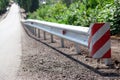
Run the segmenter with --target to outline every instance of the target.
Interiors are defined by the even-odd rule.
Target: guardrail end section
[[[112,64],[110,60],[111,56],[111,48],[110,33],[110,24],[108,23],[93,23],[95,24],[91,24],[89,32],[88,49],[89,48],[90,55],[93,59],[94,58],[98,59],[105,58],[105,64],[108,65]]]

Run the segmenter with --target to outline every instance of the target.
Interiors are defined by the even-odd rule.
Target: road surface
[[[19,69],[20,62],[21,50],[21,27],[20,20],[19,7],[15,4],[13,4],[6,18],[0,22],[0,80],[15,80],[15,77],[17,73],[18,67]]]

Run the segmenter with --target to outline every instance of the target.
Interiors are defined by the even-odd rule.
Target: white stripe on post
[[[92,50],[92,46],[105,34],[109,29],[109,27],[105,27],[105,26],[109,26],[109,24],[107,23],[103,25],[104,26],[100,28],[94,35],[93,37],[92,35],[92,39],[90,45],[91,49],[90,47],[90,52]]]
[[[110,48],[110,40],[109,40],[96,52],[93,56],[93,58],[102,58],[104,56],[104,52],[105,54]]]

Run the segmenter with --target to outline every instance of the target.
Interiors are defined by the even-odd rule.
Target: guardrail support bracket
[[[54,43],[53,36],[51,33],[50,37],[51,35],[51,43]]]
[[[61,47],[64,48],[64,40],[65,39],[61,38]]]
[[[40,35],[40,29],[38,29],[38,38],[42,37]]]
[[[46,40],[46,33],[47,32],[43,31],[44,40]]]
[[[77,43],[75,43],[75,47],[78,54],[81,54],[80,47],[81,46]]]

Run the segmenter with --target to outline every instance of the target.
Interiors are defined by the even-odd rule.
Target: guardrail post
[[[37,33],[37,38],[38,36],[38,29],[39,31],[38,27],[36,31]]]
[[[28,27],[29,32],[30,31],[30,27]]]
[[[89,32],[90,34],[88,42],[88,46],[91,56],[92,57],[98,59],[104,58],[106,66],[107,65],[111,65],[112,64],[111,57],[111,48],[110,33],[110,24],[108,23],[95,23],[91,25],[90,28]]]
[[[109,66],[110,64],[111,66],[112,62],[111,58],[105,58],[104,61],[105,65]]]
[[[40,29],[38,29],[38,38],[42,37],[40,35]]]
[[[46,40],[46,32],[44,30],[43,33],[44,40]]]
[[[33,35],[35,35],[35,28],[33,28]]]
[[[81,46],[77,43],[75,43],[75,47],[78,54],[81,54],[80,47]]]
[[[34,31],[36,37],[37,34],[36,31],[36,28],[34,28],[35,33]]]
[[[30,31],[32,34],[32,30],[30,26]]]
[[[64,48],[64,40],[65,39],[61,38],[61,47]]]
[[[34,36],[34,27],[32,27],[32,32]]]
[[[53,43],[54,42],[52,33],[50,36],[51,36],[51,43]]]
[[[30,29],[27,25],[27,29],[30,30]]]
[[[35,28],[31,27],[32,34],[34,35],[34,29]]]

